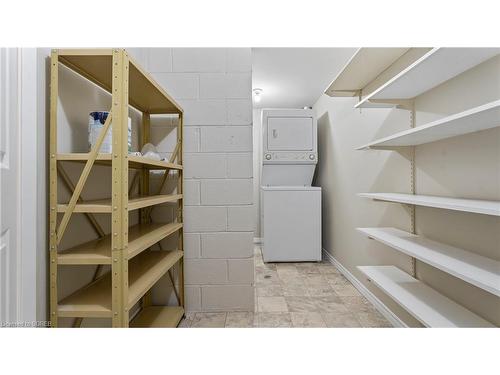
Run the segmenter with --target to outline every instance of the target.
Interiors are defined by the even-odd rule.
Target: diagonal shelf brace
[[[139,180],[139,176],[141,172],[139,171],[137,171],[134,175],[134,176],[129,188],[128,193],[129,197],[131,195],[134,189],[135,185],[137,185],[137,184]]]
[[[182,142],[178,141],[170,158],[169,163],[174,163],[174,162],[178,155],[180,149],[181,143]]]
[[[161,194],[161,192],[163,189],[167,180],[171,169],[167,168],[164,173],[158,189],[156,193],[157,195]],[[180,150],[181,141],[178,141],[171,156],[169,160],[169,163],[174,163],[177,157]],[[153,206],[148,209],[148,215],[150,219],[151,221],[152,219],[151,215],[155,206]]]
[[[57,233],[57,244],[59,244],[63,236],[66,229],[71,216],[73,213],[74,209],[89,175],[92,167],[97,157],[105,136],[106,136],[110,126],[112,114],[110,109],[110,111],[104,125],[94,146],[89,155],[89,159],[88,159],[73,193],[63,217],[59,226]]]
[[[75,187],[71,180],[67,174],[67,173],[60,163],[59,163],[57,167],[59,173],[62,178],[62,180],[72,195],[74,193]],[[95,230],[99,237],[105,237],[105,232],[97,221],[95,217],[92,213],[85,213],[85,216],[88,220]],[[77,201],[80,202],[84,202],[80,195]]]

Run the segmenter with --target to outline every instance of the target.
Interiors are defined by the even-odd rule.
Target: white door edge
[[[36,303],[37,299],[36,290],[37,232],[37,176],[37,100],[37,48],[21,48],[19,52],[19,121],[20,133],[19,142],[20,180],[21,192],[19,205],[20,221],[18,228],[20,249],[18,265],[18,321],[29,322],[36,322]]]

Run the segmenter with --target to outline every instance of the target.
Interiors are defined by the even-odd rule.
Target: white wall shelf
[[[382,201],[400,203],[420,206],[438,208],[458,211],[482,214],[496,216],[500,216],[500,202],[498,201],[479,200],[456,198],[433,196],[396,193],[359,193],[358,196],[372,199]]]
[[[428,264],[452,275],[495,295],[500,296],[500,262],[465,250],[434,241],[421,236],[410,233],[394,228],[357,228],[357,230],[369,237],[408,255],[416,258]]]
[[[359,92],[377,77],[398,59],[410,49],[408,48],[359,48],[340,72],[330,84],[324,93],[332,97],[350,97],[358,95]]]
[[[433,48],[433,49],[367,96],[356,105],[355,108],[368,108],[393,107],[398,104],[391,101],[412,99],[429,90],[500,53],[500,49],[496,48]]]
[[[396,147],[414,146],[432,142],[456,136],[493,128],[500,126],[500,99],[432,122],[418,127],[403,131],[387,137],[379,139],[358,148],[358,150],[375,149],[390,149]]]
[[[443,295],[439,293],[427,285],[394,266],[358,266],[357,268],[364,274],[378,287],[382,290],[424,325],[428,327],[495,327],[491,323],[487,321]]]

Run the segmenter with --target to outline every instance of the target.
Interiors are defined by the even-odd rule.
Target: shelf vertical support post
[[[177,143],[178,147],[177,154],[177,164],[183,165],[183,113],[181,112],[178,117],[177,132]],[[179,304],[185,309],[184,284],[184,255],[179,262]],[[183,223],[183,214],[184,200],[179,198],[178,202],[177,213],[177,222]],[[183,169],[178,169],[177,194],[183,194]],[[183,227],[178,230],[178,250],[183,251]]]
[[[410,150],[410,186],[411,194],[416,194],[416,176],[415,151],[415,146],[412,146]],[[411,233],[416,234],[416,205],[410,205],[410,229]],[[416,125],[416,114],[414,100],[411,103],[411,108],[409,112],[410,118],[410,127],[413,129]],[[412,276],[416,278],[416,258],[411,257],[411,272]]]
[[[57,231],[57,185],[58,181],[57,174],[57,118],[58,96],[58,50],[52,50],[51,55],[50,84],[50,140],[49,151],[50,155],[49,160],[49,217],[49,255],[50,263],[49,270],[50,274],[49,278],[50,282],[50,319],[52,327],[58,327],[58,299],[57,276],[57,254],[58,250]]]
[[[149,143],[151,138],[150,119],[150,114],[144,111],[142,114],[141,145],[141,149],[145,144]],[[150,194],[150,173],[149,169],[145,168],[140,172],[142,173],[141,177],[140,194],[144,196]],[[150,210],[149,208],[142,208],[140,211],[140,222],[144,224],[151,222],[150,215],[149,216]],[[152,305],[152,294],[150,289],[145,294],[142,299],[142,308],[147,307]]]
[[[146,144],[150,142],[150,114],[146,112],[143,112],[142,115],[141,144],[141,149]],[[140,194],[143,195],[149,195],[150,191],[150,173],[148,169],[145,168],[142,170]],[[140,210],[141,222],[147,224],[149,216],[148,214],[149,210],[145,208]]]
[[[112,327],[128,327],[129,322],[128,299],[128,206],[128,95],[129,63],[128,56],[123,49],[113,49],[112,58],[112,111],[113,115],[112,128],[112,226],[112,262],[111,266],[112,284]]]

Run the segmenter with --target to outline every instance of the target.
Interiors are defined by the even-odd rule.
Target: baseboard
[[[324,258],[327,260],[338,269],[340,273],[344,275],[363,296],[367,298],[382,315],[395,327],[409,327],[400,319],[379,299],[362,283],[346,268],[327,251],[323,248],[322,250]]]
[[[253,239],[253,243],[256,244],[261,244],[262,242],[262,238],[260,237],[254,237]]]

